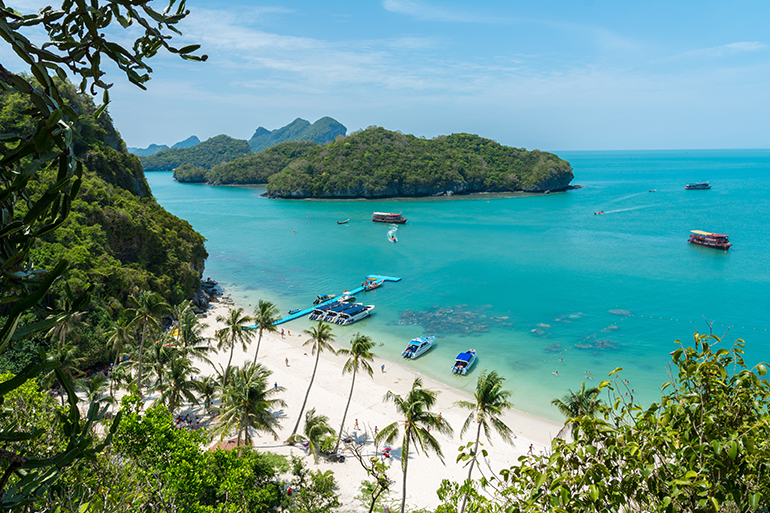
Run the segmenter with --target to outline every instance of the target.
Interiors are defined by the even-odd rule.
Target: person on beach
[[[533,444],[530,444],[528,452],[528,455],[532,455],[534,450],[534,448]]]
[[[354,429],[359,429],[358,419],[355,419],[355,422]]]
[[[384,367],[385,369],[385,365],[383,363],[381,366],[381,372],[383,373],[385,372]]]
[[[285,359],[285,363],[286,367],[289,367],[289,360],[287,356]]]
[[[281,329],[281,335],[283,339],[284,337],[284,329]]]

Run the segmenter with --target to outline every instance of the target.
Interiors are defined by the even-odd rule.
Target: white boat
[[[345,303],[338,301],[331,302],[316,306],[311,313],[309,317],[310,320],[314,320],[323,319],[330,309],[340,306]]]
[[[355,308],[362,303],[355,304],[351,303],[343,303],[339,305],[326,311],[325,315],[323,317],[324,322],[335,322],[340,314],[345,311]]]
[[[418,337],[411,340],[404,351],[402,353],[402,357],[410,359],[415,359],[430,349],[435,339],[434,335],[429,337]]]
[[[474,349],[470,349],[465,352],[461,352],[456,358],[455,363],[452,368],[453,374],[465,375],[475,362],[476,360],[476,352]]]
[[[373,305],[364,305],[360,303],[357,303],[354,308],[339,312],[334,320],[334,322],[340,325],[348,325],[356,322],[370,315],[371,311],[376,307]]]

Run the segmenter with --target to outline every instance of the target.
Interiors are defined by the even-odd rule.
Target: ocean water
[[[264,187],[238,188],[175,183],[170,173],[146,173],[159,204],[190,223],[207,238],[208,259],[205,274],[217,280],[245,307],[265,298],[277,304],[282,312],[308,306],[318,293],[336,293],[356,287],[368,273],[398,276],[403,280],[358,296],[361,302],[375,305],[374,316],[349,327],[333,327],[340,344],[359,331],[377,341],[376,354],[400,362],[400,353],[413,336],[436,335],[435,347],[417,360],[404,363],[452,387],[472,391],[480,370],[495,369],[506,377],[517,409],[556,421],[562,418],[549,402],[584,382],[596,385],[618,366],[637,400],[647,403],[660,397],[660,385],[668,379],[668,363],[677,338],[689,344],[695,331],[724,336],[724,347],[744,338],[748,363],[767,360],[770,347],[768,320],[770,277],[770,150],[704,151],[560,152],[572,164],[579,190],[543,195],[497,194],[444,198],[372,200],[271,200],[261,197]],[[727,252],[687,244],[692,228],[729,234],[734,247]],[[472,347],[480,355],[471,373],[463,378],[449,373],[457,353]],[[371,222],[372,211],[402,211],[409,223],[399,226]],[[686,182],[710,180],[712,190],[685,191]],[[295,335],[310,326],[306,318],[283,325]],[[388,233],[395,229],[397,244],[389,241]]]

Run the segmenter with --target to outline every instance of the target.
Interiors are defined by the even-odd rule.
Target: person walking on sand
[[[381,372],[383,373],[385,372],[384,367],[385,369],[385,365],[383,363],[381,366]]]
[[[355,422],[354,429],[358,430],[359,428],[358,419],[355,419]]]
[[[289,367],[289,361],[287,356],[285,359],[285,363],[286,367]]]
[[[529,449],[527,454],[529,455],[533,455],[534,448],[533,444],[530,444]]]

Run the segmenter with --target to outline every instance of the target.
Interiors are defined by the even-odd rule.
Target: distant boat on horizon
[[[700,182],[690,183],[686,184],[685,189],[688,190],[706,190],[711,188],[711,187],[708,181],[706,182]]]

